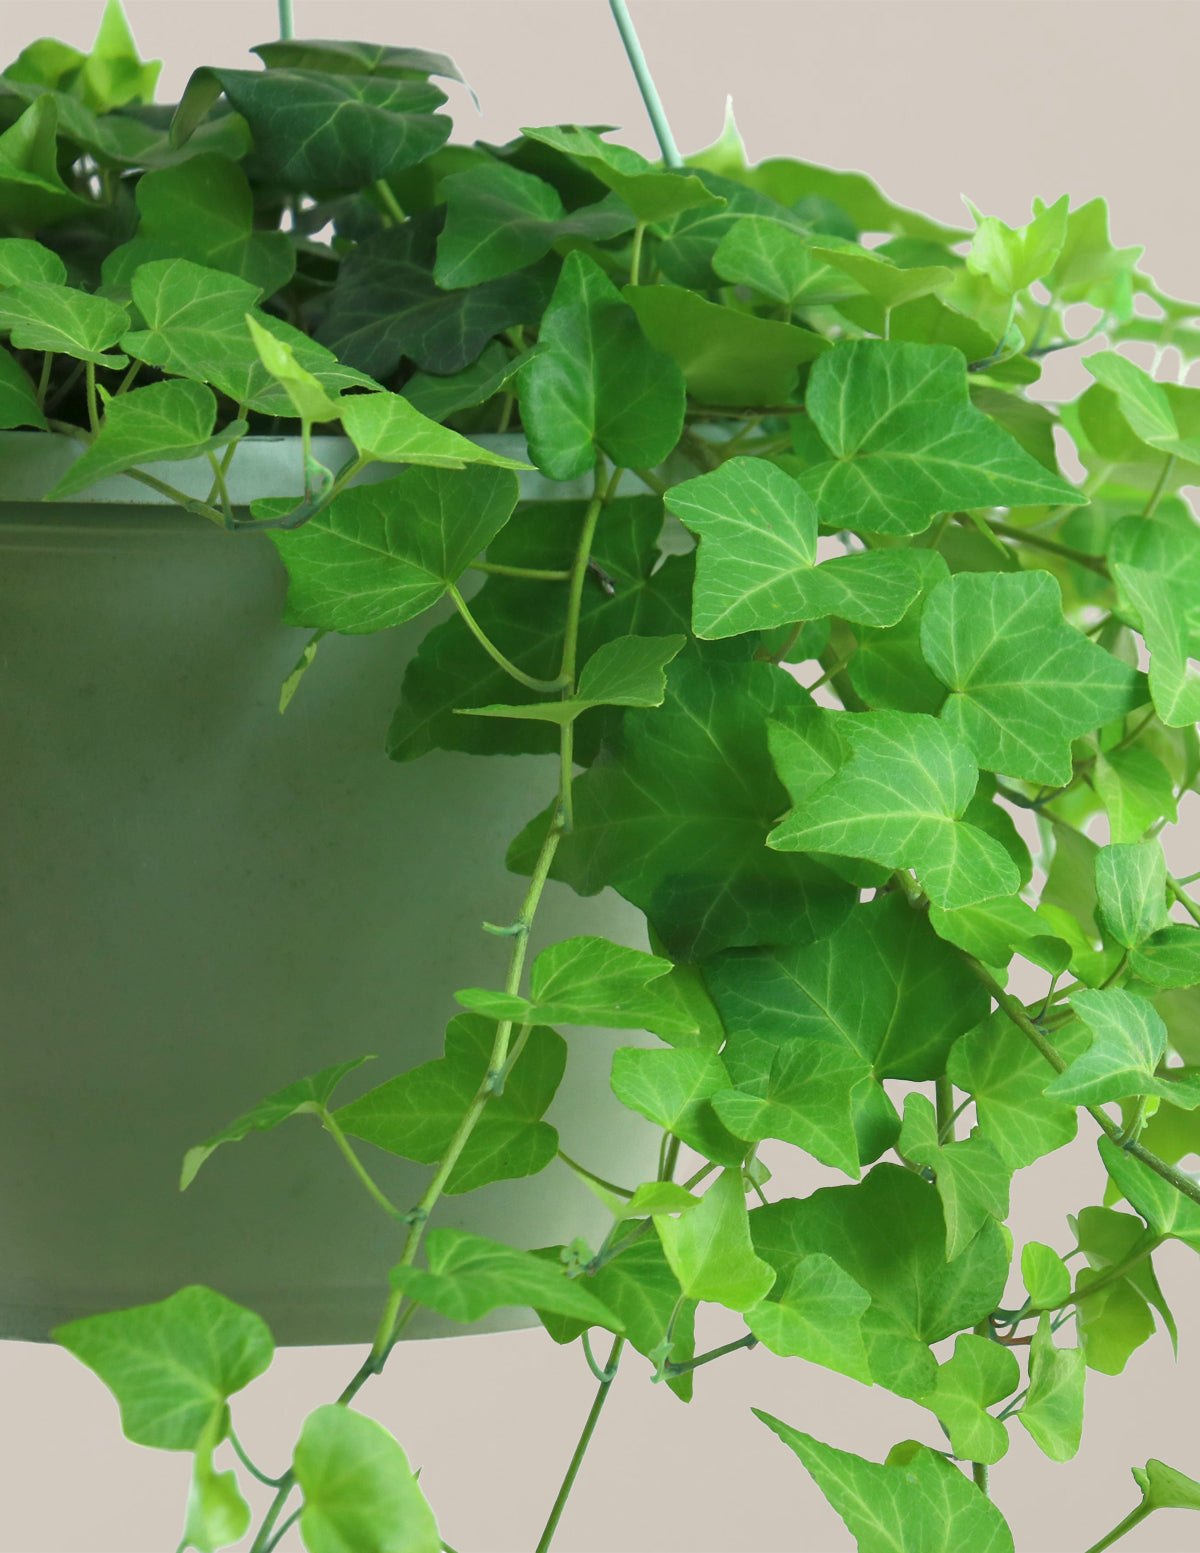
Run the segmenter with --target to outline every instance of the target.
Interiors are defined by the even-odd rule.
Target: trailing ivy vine
[[[387,1220],[397,1248],[373,1346],[340,1395],[304,1420],[290,1466],[275,1476],[252,1464],[233,1429],[230,1399],[270,1365],[274,1342],[260,1317],[207,1287],[62,1326],[56,1337],[113,1389],[129,1439],[196,1458],[181,1548],[218,1549],[249,1534],[252,1514],[218,1448],[276,1491],[252,1550],[268,1553],[295,1523],[308,1549],[434,1553],[446,1544],[401,1446],[351,1406],[421,1306],[464,1324],[522,1305],[597,1375],[597,1396],[536,1549],[546,1553],[610,1388],[663,1381],[686,1403],[706,1366],[756,1344],[908,1399],[913,1434],[877,1463],[760,1411],[840,1514],[861,1550],[1012,1550],[1001,1464],[1017,1424],[1056,1462],[1080,1447],[1087,1370],[1114,1375],[1172,1314],[1153,1259],[1169,1239],[1200,1249],[1200,1184],[1178,1161],[1200,1150],[1200,906],[1168,868],[1160,837],[1199,777],[1200,531],[1181,489],[1200,482],[1200,390],[1138,366],[1123,345],[1200,357],[1200,307],[1168,297],[1109,236],[1104,201],[1035,203],[1022,228],[980,214],[962,231],[892,204],[867,178],[784,157],[749,166],[732,120],[716,146],[680,159],[623,4],[612,3],[663,149],[662,166],[590,128],[530,127],[505,146],[452,144],[439,80],[461,80],[451,60],[421,50],[284,37],[257,49],[263,69],[199,68],[175,110],[151,103],[155,79],[112,0],[90,55],[42,39],[0,75],[0,425],[72,438],[80,445],[52,500],[123,473],[227,530],[267,529],[289,578],[285,620],[311,633],[280,710],[321,670],[321,638],[384,631],[451,601],[411,661],[387,739],[390,756],[557,754],[558,782],[507,852],[517,904],[503,986],[460,988],[443,1055],[342,1104],[337,1087],[362,1061],[349,1034],[345,1060],[261,1100],[207,1140],[180,1139],[184,1189],[216,1147],[314,1117]],[[576,1025],[650,1031],[659,1044],[617,1050],[611,1089],[662,1138],[656,1179],[607,1181],[546,1120]],[[442,1197],[549,1170],[574,1170],[612,1213],[603,1242],[529,1250],[438,1225]],[[1013,1173],[1038,1168],[1081,1130],[1098,1141],[1092,1192],[1053,1244],[1015,1246],[1006,1226]],[[653,954],[586,935],[529,955],[530,928],[548,879],[589,895],[611,886],[646,915]],[[233,503],[228,478],[248,434],[294,431],[305,494]],[[1158,1507],[1200,1508],[1199,1461],[1133,1469],[1142,1500],[1089,1550],[1098,1553]],[[775,1195],[759,1146],[801,1150],[847,1179],[798,1199]],[[430,1167],[418,1203],[391,1202],[370,1174],[361,1142]],[[1028,397],[1049,353],[1076,351],[1094,382],[1063,405]],[[697,1355],[694,1315],[707,1302],[740,1314],[745,1335]],[[591,484],[583,500],[521,501],[520,471]],[[212,470],[207,498],[187,497],[154,466],[192,459]],[[341,431],[351,451],[337,470],[315,457],[312,431]],[[1003,1304],[1014,1261],[1026,1293]]]

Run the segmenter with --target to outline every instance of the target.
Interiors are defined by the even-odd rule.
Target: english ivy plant
[[[1079,1449],[1088,1369],[1114,1375],[1172,1314],[1152,1259],[1170,1238],[1200,1251],[1200,1184],[1177,1163],[1200,1148],[1200,908],[1169,869],[1159,836],[1200,776],[1200,529],[1180,490],[1200,480],[1200,390],[1135,365],[1124,343],[1200,356],[1200,307],[1167,297],[1110,236],[1104,201],[1036,200],[1023,228],[978,213],[960,230],[894,205],[866,178],[784,157],[749,166],[732,120],[715,146],[679,157],[621,0],[612,3],[663,150],[655,163],[589,126],[529,127],[507,145],[453,144],[440,81],[461,79],[449,58],[413,48],[285,37],[257,48],[261,69],[199,68],[175,109],[153,104],[154,77],[111,0],[92,53],[35,42],[0,77],[0,425],[74,438],[80,448],[52,499],[124,473],[228,530],[268,529],[289,579],[285,620],[312,633],[280,708],[319,672],[322,636],[385,631],[450,601],[410,662],[387,740],[392,758],[558,752],[559,783],[507,852],[523,887],[504,986],[460,988],[443,1055],[342,1104],[336,1090],[361,1053],[261,1099],[207,1140],[179,1139],[184,1189],[215,1147],[315,1117],[388,1218],[397,1249],[373,1347],[340,1396],[302,1422],[291,1464],[273,1476],[251,1464],[232,1425],[233,1398],[272,1361],[263,1321],[208,1287],[62,1326],[56,1337],[113,1389],[130,1440],[195,1455],[181,1549],[231,1546],[251,1531],[238,1466],[276,1489],[252,1550],[268,1553],[295,1523],[309,1553],[434,1553],[447,1545],[399,1442],[350,1406],[421,1305],[466,1324],[500,1307],[532,1307],[555,1342],[579,1345],[600,1391],[536,1549],[545,1553],[623,1354],[622,1385],[662,1380],[686,1403],[698,1368],[754,1344],[907,1398],[913,1434],[875,1462],[760,1412],[826,1495],[863,1552],[1014,1548],[989,1476],[1019,1424],[1055,1462]],[[578,1024],[650,1031],[659,1044],[617,1050],[611,1088],[662,1139],[656,1180],[605,1181],[546,1120]],[[603,1242],[528,1249],[437,1225],[442,1196],[570,1168],[612,1212]],[[1054,1244],[1015,1245],[1005,1225],[1014,1172],[1038,1167],[1082,1128],[1099,1140],[1092,1190]],[[589,895],[609,886],[646,914],[652,953],[584,935],[526,959],[530,927],[549,878]],[[293,432],[305,494],[232,502],[227,478],[246,436]],[[1094,1553],[1159,1507],[1200,1508],[1200,1458],[1133,1469],[1141,1499]],[[418,1204],[389,1202],[352,1139],[431,1167]],[[799,1149],[845,1179],[800,1198],[775,1195],[762,1146],[777,1160]],[[1046,356],[1077,351],[1093,382],[1071,403],[1029,397]],[[738,1313],[744,1336],[697,1355],[694,1318],[705,1303]],[[590,499],[521,501],[519,470],[591,482]],[[161,465],[192,460],[212,471],[206,500],[176,490]],[[353,451],[335,471],[313,455],[313,429],[344,434]]]

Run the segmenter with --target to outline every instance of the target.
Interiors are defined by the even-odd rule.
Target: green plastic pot
[[[309,633],[279,624],[286,575],[263,533],[225,533],[121,476],[62,504],[39,501],[80,449],[70,439],[20,432],[0,434],[0,688],[5,734],[0,1013],[7,1040],[0,1091],[0,1336],[41,1341],[61,1321],[160,1298],[199,1281],[261,1312],[282,1344],[361,1342],[372,1337],[400,1242],[398,1226],[373,1203],[312,1118],[218,1149],[184,1195],[178,1185],[182,1154],[271,1091],[342,1059],[377,1053],[339,1092],[345,1099],[440,1053],[458,987],[501,984],[508,948],[479,924],[512,919],[524,886],[503,867],[505,844],[555,790],[554,758],[480,758],[437,752],[407,766],[389,762],[382,747],[405,667],[430,620],[370,637],[329,637],[284,717],[278,694]],[[611,1051],[642,1038],[627,1032],[573,1031],[566,1080],[549,1114],[569,1151],[603,1175],[636,1180],[653,1174],[654,1134],[609,1093]],[[537,1177],[441,1200],[435,1222],[534,1248],[599,1229],[605,1211],[558,1161]],[[586,902],[551,884],[538,917],[535,947],[585,931],[644,946],[642,918],[611,893]],[[296,440],[253,438],[237,450],[231,471],[233,500],[301,492]],[[417,1201],[430,1172],[359,1144],[380,1185],[402,1206]],[[154,466],[161,477],[199,497],[208,491],[206,463]],[[437,1336],[468,1330],[422,1310],[404,1335]],[[581,495],[583,491],[523,475],[524,496]],[[316,456],[336,468],[351,449],[334,439],[315,439]],[[497,1312],[473,1331],[528,1325],[529,1312]],[[520,456],[520,439],[488,439]]]

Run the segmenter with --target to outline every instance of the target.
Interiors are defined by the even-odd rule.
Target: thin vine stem
[[[1147,503],[1142,513],[1143,519],[1148,519],[1154,514],[1165,492],[1167,484],[1175,467],[1177,460],[1176,455],[1172,453],[1167,456],[1155,486]]]
[[[293,39],[295,35],[294,25],[293,0],[278,0],[279,40],[286,41]]]
[[[231,1425],[228,1436],[234,1450],[242,1464],[257,1480],[269,1486],[278,1488],[283,1480],[279,1478],[271,1477],[260,1470],[252,1461],[245,1450]]]
[[[609,1378],[601,1381],[574,1452],[563,1479],[557,1496],[536,1547],[535,1553],[548,1553],[564,1509],[611,1388],[625,1341],[623,1337],[617,1336],[614,1341],[605,1366],[605,1372]]]
[[[610,0],[610,7],[631,65],[666,166],[670,168],[682,168],[683,161],[675,142],[658,93],[647,64],[625,0]]]
[[[288,1531],[300,1518],[303,1512],[303,1506],[299,1506],[281,1525],[278,1530],[264,1549],[264,1553],[271,1553],[277,1548]]]
[[[1137,1507],[1107,1534],[1089,1547],[1084,1553],[1102,1553],[1136,1527],[1150,1512],[1150,1507],[1143,1503]]]
[[[470,610],[456,585],[450,584],[448,593],[470,631],[482,648],[505,673],[525,687],[539,693],[552,693],[563,688],[566,682],[561,675],[557,680],[549,681],[536,678],[527,674],[507,658],[485,633]]]
[[[469,569],[483,573],[520,579],[547,581],[569,581],[571,577],[570,571],[548,569],[528,568],[497,563],[483,562],[474,562]]]
[[[1197,924],[1200,924],[1200,909],[1187,894],[1183,887],[1184,882],[1168,875],[1167,882],[1168,888],[1174,899],[1179,902]]]
[[[321,1107],[317,1113],[325,1130],[329,1132],[338,1148],[371,1197],[389,1216],[402,1221],[406,1218],[405,1212],[395,1206],[372,1178],[355,1152],[333,1115],[325,1107]]]

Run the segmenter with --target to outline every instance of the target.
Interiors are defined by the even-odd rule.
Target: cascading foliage
[[[266,1098],[185,1157],[184,1187],[216,1146],[315,1115],[395,1225],[397,1256],[373,1349],[339,1400],[309,1416],[253,1547],[265,1553],[295,1520],[307,1547],[436,1553],[442,1537],[398,1443],[348,1404],[419,1305],[468,1323],[501,1306],[533,1307],[556,1343],[580,1343],[606,1395],[628,1346],[686,1402],[697,1366],[754,1343],[908,1398],[912,1434],[880,1464],[760,1414],[805,1465],[865,1552],[1014,1546],[987,1480],[1017,1423],[1057,1462],[1080,1446],[1087,1369],[1115,1375],[1158,1327],[1177,1333],[1152,1257],[1169,1238],[1200,1248],[1200,1186],[1177,1163],[1200,1146],[1200,913],[1159,842],[1199,775],[1200,529],[1180,490],[1200,481],[1200,391],[1134,364],[1200,357],[1200,307],[1168,298],[1109,235],[1104,202],[1037,201],[1023,228],[979,215],[962,231],[891,204],[867,178],[781,157],[750,167],[735,128],[681,166],[662,166],[584,126],[529,128],[505,146],[453,144],[438,79],[460,79],[450,60],[418,49],[288,39],[257,48],[263,69],[198,69],[177,110],[150,103],[157,67],[141,62],[114,0],[91,55],[43,39],[0,75],[0,426],[70,435],[84,445],[53,497],[124,471],[228,529],[267,527],[290,576],[286,620],[313,633],[281,704],[320,671],[320,637],[387,630],[449,599],[410,665],[386,741],[390,756],[558,754],[559,783],[513,843],[512,961],[504,987],[459,989],[443,1055],[342,1104],[334,1096],[358,1055]],[[252,1519],[234,1471],[213,1464],[232,1432],[228,1400],[272,1361],[265,1323],[213,1290],[193,1286],[158,1304],[70,1323],[56,1335],[114,1390],[131,1440],[196,1454],[183,1546],[207,1551],[242,1539]],[[661,1044],[617,1051],[611,1088],[662,1137],[656,1181],[603,1182],[543,1117],[571,1056],[563,1030],[593,1025],[653,1031]],[[613,1213],[604,1243],[527,1251],[437,1225],[440,1196],[570,1167]],[[1081,1129],[1099,1142],[1090,1193],[1054,1244],[1015,1245],[1005,1226],[1014,1171],[1039,1169]],[[551,946],[526,965],[527,933],[548,877],[588,895],[611,886],[646,915],[653,954],[587,936]],[[226,477],[244,435],[298,430],[306,493],[234,506]],[[1097,1550],[1159,1506],[1200,1508],[1200,1483],[1156,1460],[1134,1473],[1142,1500]],[[351,1139],[432,1167],[419,1205],[390,1203]],[[775,1195],[760,1145],[778,1162],[798,1148],[844,1179],[799,1199]],[[1030,398],[1047,355],[1074,351],[1093,381],[1070,403]],[[694,1316],[707,1301],[741,1314],[745,1337],[697,1356]],[[194,457],[213,467],[209,500],[187,499],[145,466]],[[590,490],[568,501],[520,502],[518,469]],[[348,436],[355,455],[334,471],[312,456],[312,428]],[[548,1549],[587,1433],[538,1545]],[[504,455],[468,437],[521,432]],[[602,1368],[588,1341],[596,1328],[614,1338]],[[377,484],[351,484],[378,463],[397,467]]]

